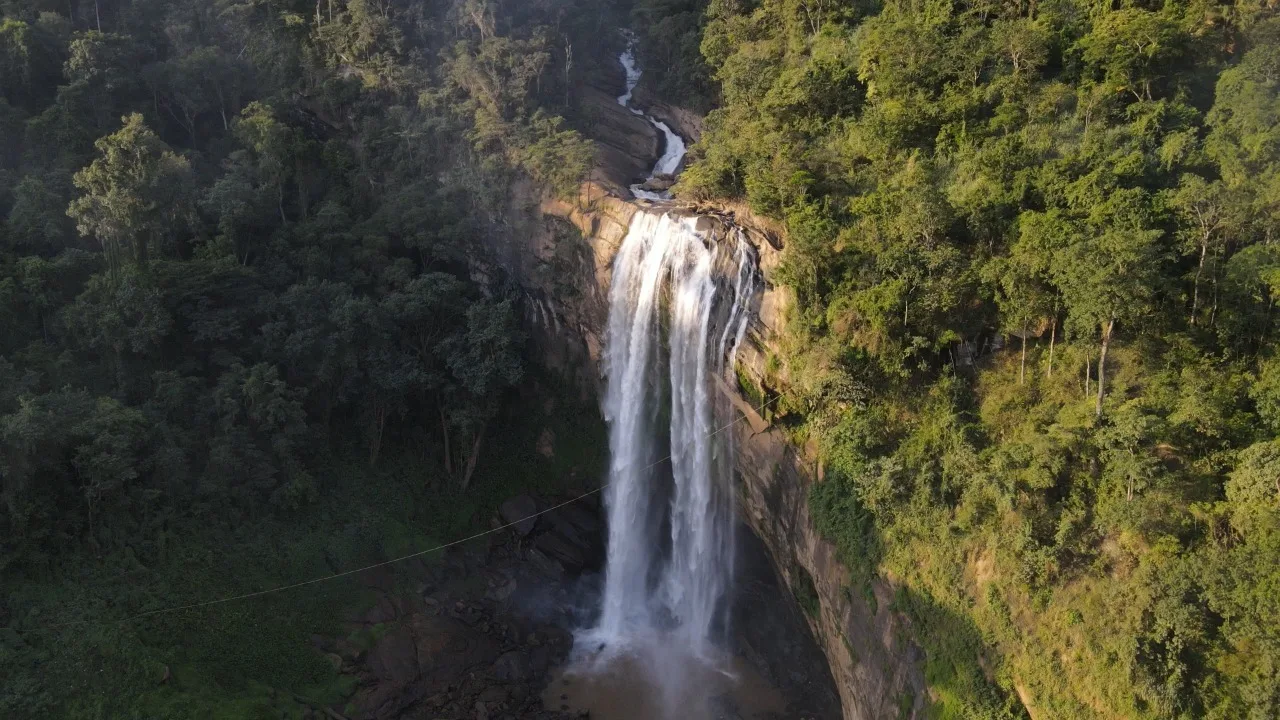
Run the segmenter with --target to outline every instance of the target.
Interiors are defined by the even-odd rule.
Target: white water
[[[664,139],[663,154],[657,161],[648,179],[651,180],[660,175],[672,175],[678,170],[686,151],[684,140],[665,123],[632,106],[633,93],[642,75],[634,55],[634,38],[628,36],[628,46],[618,58],[624,69],[626,77],[625,93],[617,98],[619,104],[627,108],[635,115],[643,117],[661,133]],[[669,192],[655,192],[643,189],[641,184],[631,185],[631,192],[639,199],[654,200],[665,200],[671,197]]]
[[[597,626],[579,636],[576,671],[595,678],[631,677],[638,691],[652,694],[647,707],[661,707],[663,720],[692,720],[704,715],[691,706],[708,701],[716,684],[706,681],[709,676],[738,676],[725,647],[730,621],[728,609],[734,559],[732,407],[716,383],[733,384],[734,359],[745,334],[759,283],[755,251],[739,229],[718,238],[699,230],[699,218],[640,210],[636,213],[613,264],[604,364],[608,379],[603,410],[610,429],[610,469],[605,499],[608,516],[608,546],[601,614]],[[665,124],[632,106],[633,92],[641,76],[628,35],[628,49],[618,58],[626,73],[625,93],[616,100],[635,114],[646,118],[666,139],[652,176],[675,174],[685,154],[685,142]],[[669,200],[670,194],[648,191],[636,184],[631,190],[638,199]]]
[[[716,378],[731,373],[733,357],[744,334],[756,285],[755,252],[740,234],[715,239],[697,230],[698,218],[637,212],[614,262],[605,361],[608,380],[604,410],[610,429],[611,466],[606,498],[609,533],[602,613],[598,626],[584,637],[588,648],[606,647],[598,662],[620,653],[643,658],[660,673],[658,685],[672,698],[687,697],[691,663],[720,668],[726,660],[721,644],[728,627],[727,597],[734,562],[732,485],[731,409],[715,387]]]

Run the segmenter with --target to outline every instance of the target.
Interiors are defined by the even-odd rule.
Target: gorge
[[[596,627],[579,633],[577,658],[570,667],[580,684],[616,674],[620,665],[631,668],[623,696],[652,697],[644,714],[618,714],[618,701],[586,705],[595,717],[700,718],[720,715],[712,703],[716,695],[738,693],[746,685],[758,699],[740,699],[729,706],[748,718],[785,706],[758,700],[764,682],[731,653],[736,533],[733,428],[740,418],[720,389],[728,383],[756,301],[758,286],[755,252],[738,228],[717,237],[698,217],[666,213],[660,203],[670,196],[635,184],[629,189],[639,199],[659,202],[658,208],[636,212],[612,265],[602,370],[605,378],[603,409],[609,428],[609,473],[605,484],[608,536],[601,614]],[[631,106],[632,94],[641,76],[630,45],[619,58],[627,87],[617,104],[648,121],[663,137],[663,150],[647,183],[677,170],[684,153],[684,142],[664,123]]]
[[[784,436],[761,419],[765,409],[747,399],[738,374],[761,379],[785,295],[764,282],[759,265],[776,266],[779,238],[765,225],[717,208],[694,209],[645,188],[646,183],[679,167],[685,143],[664,122],[631,105],[641,72],[629,47],[619,59],[626,90],[616,104],[656,130],[658,160],[646,181],[604,182],[604,192],[587,211],[552,201],[540,209],[549,218],[564,217],[578,227],[586,244],[554,285],[536,282],[532,271],[522,274],[535,307],[532,331],[549,364],[576,376],[593,392],[599,392],[610,429],[611,468],[606,489],[609,534],[602,617],[597,627],[579,636],[578,676],[610,672],[610,662],[655,673],[643,681],[688,704],[690,682],[706,682],[700,667],[744,667],[733,657],[734,633],[755,632],[758,649],[765,648],[761,625],[788,626],[781,618],[761,616],[759,608],[732,613],[734,536],[748,532],[765,540],[748,543],[758,555],[764,549],[792,596],[811,603],[808,620],[838,681],[831,686],[827,668],[811,666],[805,682],[817,698],[839,691],[847,719],[881,717],[920,702],[918,656],[895,628],[900,622],[893,613],[868,608],[844,590],[845,580],[830,544],[818,536],[805,515],[812,467]],[[514,251],[516,273],[530,258],[538,263],[557,242],[535,233],[535,246]],[[682,111],[666,106],[661,112],[674,124]]]
[[[325,720],[666,720],[672,716],[1009,720],[1273,720],[1280,710],[1280,100],[1280,19],[1275,2],[1021,3],[788,0],[0,0],[0,706],[0,717],[64,720],[153,717]]]

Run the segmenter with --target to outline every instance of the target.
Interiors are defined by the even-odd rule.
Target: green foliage
[[[304,516],[287,519],[266,518],[235,525],[191,519],[179,521],[160,536],[164,553],[144,566],[128,551],[113,552],[101,559],[71,556],[63,562],[83,580],[76,583],[15,575],[8,602],[17,628],[0,641],[0,665],[14,682],[0,702],[7,712],[24,714],[37,707],[47,716],[86,717],[177,714],[189,717],[264,717],[299,711],[292,700],[272,700],[278,691],[294,692],[321,702],[337,702],[349,691],[328,661],[309,644],[311,635],[339,635],[345,618],[361,611],[376,599],[357,582],[333,581],[247,601],[118,622],[122,616],[256,590],[343,570],[431,546],[435,534],[457,530],[458,520],[445,514],[451,505],[428,500],[420,472],[408,458],[400,458],[387,469],[372,472],[356,462],[338,462],[320,472],[325,497]],[[64,682],[57,689],[39,681],[46,672],[57,672]],[[58,622],[89,623],[58,628]],[[29,663],[39,657],[40,671]],[[389,542],[403,536],[402,545]]]
[[[1280,416],[1275,344],[1280,267],[1277,251],[1280,24],[1250,3],[1211,7],[1190,1],[1154,5],[816,2],[712,0],[702,18],[701,51],[718,87],[719,106],[710,113],[677,192],[696,199],[734,198],[786,224],[788,245],[773,279],[795,292],[782,365],[774,374],[796,414],[786,419],[818,444],[823,477],[809,497],[815,522],[859,578],[888,577],[926,653],[934,716],[1018,716],[1018,704],[1043,717],[1265,717],[1275,712],[1274,670],[1280,663],[1265,615],[1275,603],[1258,599],[1276,583],[1274,442]]]
[[[596,482],[601,440],[591,412],[576,412],[568,427],[541,412],[545,379],[527,374],[518,295],[504,277],[472,280],[474,267],[495,267],[492,240],[510,231],[513,184],[572,197],[594,159],[594,147],[561,117],[579,114],[571,91],[618,40],[611,14],[584,0],[526,3],[433,4],[339,0],[315,6],[290,0],[132,0],[96,3],[0,2],[0,509],[0,641],[0,714],[17,717],[303,717],[293,692],[328,705],[352,689],[307,642],[313,634],[332,634],[369,600],[351,583],[121,623],[121,617],[314,577],[425,548],[431,538],[470,534],[510,494]],[[557,435],[555,459],[534,452],[542,429]]]
[[[656,79],[656,87],[660,96],[677,102],[696,111],[706,111],[712,106],[714,93],[709,70],[701,54],[700,20],[710,4],[705,0],[638,0],[631,4],[630,22],[628,26],[638,37],[639,60],[646,74]]]
[[[552,118],[539,114],[533,118],[531,131],[535,139],[522,150],[520,164],[535,178],[543,182],[563,198],[573,198],[593,166],[595,157],[594,145],[576,131],[562,129],[561,118]]]
[[[74,219],[81,234],[96,237],[102,245],[111,272],[118,275],[128,254],[138,267],[145,267],[152,249],[185,218],[186,208],[184,194],[189,188],[189,163],[176,155],[144,124],[141,114],[135,113],[123,118],[124,127],[118,132],[95,143],[101,157],[74,176],[74,184],[85,194],[72,202],[67,212]]]
[[[813,621],[817,622],[820,617],[821,606],[819,597],[812,577],[804,567],[798,567],[793,570],[797,576],[793,583],[796,600],[803,612]]]

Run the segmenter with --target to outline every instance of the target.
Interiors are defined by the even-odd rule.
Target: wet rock
[[[600,538],[603,525],[599,508],[583,502],[576,502],[560,507],[546,515],[552,525],[562,532],[567,532],[566,528],[571,528],[586,541]]]
[[[500,506],[499,514],[504,524],[511,524],[514,531],[522,537],[529,535],[534,529],[537,523],[537,518],[532,516],[538,511],[537,502],[530,495],[521,495],[509,499]]]
[[[540,675],[548,671],[552,664],[552,659],[550,651],[545,647],[537,647],[530,653],[529,662],[531,669],[534,674]]]
[[[496,705],[505,702],[508,698],[508,690],[504,686],[496,685],[491,685],[483,690],[478,697],[478,700],[492,705]]]
[[[656,129],[647,121],[618,104],[616,98],[622,82],[620,69],[615,76],[597,78],[589,85],[578,90],[578,98],[592,119],[590,136],[599,143],[598,171],[609,184],[621,190],[635,178],[643,177],[653,166],[660,153],[660,142]]]
[[[518,586],[516,579],[510,579],[505,582],[490,589],[486,595],[487,598],[497,603],[505,603],[515,592]]]
[[[742,720],[743,717],[731,695],[723,695],[711,698],[710,702],[712,715],[717,720]]]
[[[554,457],[554,453],[555,433],[549,428],[544,428],[540,434],[536,444],[536,452],[541,456],[549,459]]]
[[[665,192],[675,185],[676,179],[670,175],[660,175],[649,179],[638,187],[643,190],[651,192]]]
[[[551,558],[559,562],[564,569],[573,572],[579,572],[587,566],[588,556],[579,537],[568,537],[557,530],[538,534],[534,541],[534,546]]]
[[[565,574],[565,567],[557,560],[550,557],[545,553],[536,548],[529,550],[528,556],[531,569],[538,575],[546,579],[555,580],[559,580],[563,578]]]
[[[396,598],[386,594],[380,594],[375,606],[366,613],[362,620],[364,624],[375,625],[389,623],[397,619],[402,613]]]
[[[549,556],[561,562],[568,571],[576,573],[596,565],[601,558],[600,553],[603,546],[602,529],[598,511],[582,503],[573,503],[556,509],[543,515],[542,519],[548,529],[535,536],[534,545]]]
[[[393,628],[380,638],[369,653],[367,661],[368,668],[376,677],[397,685],[407,685],[413,682],[418,675],[418,662],[414,638],[407,628],[401,626]]]
[[[504,682],[516,682],[528,679],[532,673],[528,658],[522,653],[518,651],[510,651],[500,656],[493,666],[493,671],[496,678]]]

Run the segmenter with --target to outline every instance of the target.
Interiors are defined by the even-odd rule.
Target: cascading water
[[[732,406],[717,385],[733,384],[734,357],[744,337],[759,285],[755,250],[740,230],[705,218],[657,210],[639,210],[613,262],[604,363],[607,379],[603,410],[610,429],[611,462],[605,500],[608,516],[608,543],[601,613],[597,625],[579,636],[580,671],[597,678],[624,677],[637,688],[645,686],[643,708],[620,716],[688,720],[706,715],[713,688],[721,688],[735,661],[726,650],[734,550]],[[668,127],[630,104],[640,74],[628,35],[628,47],[619,59],[626,73],[626,91],[617,102],[652,123],[667,139],[654,171],[654,176],[675,173],[684,155],[684,141]],[[638,185],[631,188],[637,198],[662,201],[671,198]]]
[[[671,176],[678,170],[686,152],[684,140],[665,123],[632,106],[633,93],[642,75],[634,54],[635,37],[627,32],[627,47],[619,57],[619,61],[625,72],[625,93],[617,98],[618,103],[634,114],[643,117],[659,131],[664,139],[663,153],[656,163],[647,181],[651,181],[660,176]],[[631,191],[636,198],[650,200],[669,200],[671,196],[668,191],[656,192],[645,189],[643,183],[630,186]]]
[[[757,281],[754,250],[739,233],[719,238],[698,229],[699,218],[637,212],[614,263],[607,337],[605,415],[610,427],[611,469],[606,497],[609,537],[602,615],[590,638],[595,645],[625,652],[662,652],[652,665],[674,671],[663,688],[677,687],[686,670],[676,670],[681,659],[716,664],[723,659],[717,645],[727,627],[726,601],[733,564],[730,409],[714,384],[732,368],[732,358],[744,335]]]

